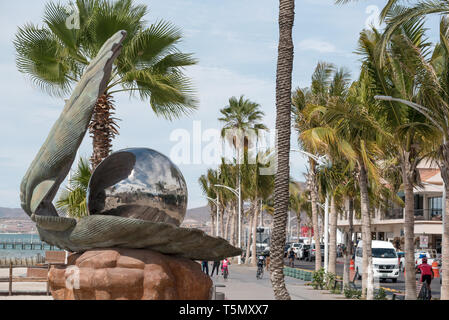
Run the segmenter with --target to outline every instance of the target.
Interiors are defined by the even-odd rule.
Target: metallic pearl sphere
[[[146,148],[128,148],[113,153],[103,160],[94,171],[89,182],[87,201],[89,214],[111,215],[173,224],[179,227],[185,216],[187,205],[187,190],[186,183],[182,174],[178,168],[169,158],[154,150]]]

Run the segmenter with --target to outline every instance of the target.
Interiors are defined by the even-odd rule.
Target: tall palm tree
[[[370,76],[372,94],[391,96],[411,101],[417,101],[421,87],[433,81],[421,69],[421,61],[425,60],[430,44],[425,39],[422,19],[414,18],[401,26],[391,38],[386,51],[378,50],[382,35],[375,30],[362,32],[359,41],[359,51],[364,57],[363,67]],[[438,138],[438,132],[429,125],[429,121],[418,111],[398,102],[380,101],[374,115],[383,122],[385,130],[389,131],[393,138],[390,142],[394,156],[398,158],[402,173],[403,188],[405,196],[404,224],[405,238],[405,270],[413,270],[415,261],[414,254],[414,186],[421,184],[417,167],[418,163],[431,152],[432,141]],[[409,271],[406,275],[406,299],[416,299],[416,281],[413,273]],[[380,65],[381,55],[384,63]]]
[[[276,142],[277,171],[275,176],[274,203],[275,210],[274,215],[271,251],[271,280],[274,293],[276,299],[290,300],[290,296],[285,286],[283,270],[284,262],[284,248],[286,237],[287,216],[289,200],[289,185],[290,169],[289,164],[290,144],[291,122],[291,86],[292,80],[293,58],[294,51],[293,47],[292,32],[294,20],[294,14],[295,0],[279,0],[279,36],[276,81],[276,131],[277,135]]]
[[[252,266],[256,266],[256,249],[257,223],[259,215],[261,211],[261,203],[262,199],[272,194],[274,185],[273,175],[266,175],[260,170],[268,165],[260,158],[270,157],[270,150],[265,151],[267,152],[257,154],[255,164],[250,164],[246,159],[241,167],[242,179],[242,188],[244,191],[245,198],[251,202],[251,207],[249,211],[250,224],[252,237],[248,237],[252,240],[252,249],[250,250],[250,241],[248,241],[247,254],[247,263],[251,262]],[[253,253],[250,261],[249,257],[250,251]],[[245,159],[249,156],[246,151]]]
[[[220,210],[220,208],[216,206],[220,203],[216,203],[210,199],[216,199],[218,193],[217,192],[215,185],[219,183],[218,174],[217,170],[209,169],[206,174],[201,175],[198,180],[201,189],[203,193],[208,198],[208,202],[210,211],[211,219],[211,236],[216,232],[216,225],[219,224],[219,217],[217,217],[216,212]],[[219,233],[214,235],[219,236]]]
[[[362,73],[360,80],[351,85],[347,99],[333,99],[325,106],[315,106],[308,110],[308,118],[316,117],[316,113],[321,114],[323,126],[309,129],[301,133],[301,137],[310,144],[318,146],[323,145],[328,148],[335,148],[337,152],[354,164],[356,170],[361,199],[362,231],[363,248],[362,277],[362,296],[368,299],[373,299],[373,283],[371,249],[371,231],[369,189],[370,185],[375,188],[380,185],[378,168],[376,162],[381,159],[383,154],[380,146],[386,134],[376,120],[371,116],[369,111],[375,104],[373,98],[367,95],[368,85],[366,75]]]
[[[35,85],[52,95],[63,96],[71,92],[72,87],[80,78],[84,70],[107,39],[121,29],[128,33],[121,54],[115,61],[111,77],[104,92],[100,96],[94,110],[94,115],[89,127],[89,131],[93,137],[93,151],[91,162],[94,168],[110,153],[112,146],[111,141],[118,132],[118,128],[114,114],[113,96],[119,92],[127,92],[132,96],[137,95],[141,100],[149,102],[151,108],[156,114],[169,119],[175,118],[194,110],[197,104],[190,81],[183,73],[183,68],[196,63],[190,54],[180,52],[176,47],[182,37],[180,30],[168,22],[162,21],[147,26],[143,18],[148,12],[146,5],[135,5],[132,0],[76,0],[75,4],[80,20],[80,28],[69,29],[66,25],[68,14],[64,4],[50,2],[45,7],[42,27],[29,23],[19,28],[14,41],[16,52],[16,62],[18,70],[28,76]]]
[[[295,128],[300,135],[299,142],[302,149],[313,154],[324,154],[329,153],[325,145],[315,144],[312,139],[308,139],[303,133],[323,125],[320,114],[316,113],[309,117],[305,115],[317,105],[326,105],[331,99],[343,99],[347,94],[350,81],[350,75],[344,68],[336,69],[334,65],[324,62],[319,62],[316,67],[312,77],[311,87],[304,89],[296,89],[293,95],[293,112],[295,119]],[[312,210],[312,217],[315,243],[319,243],[318,222],[318,188],[316,162],[313,158],[309,157],[308,179],[307,180],[311,192]],[[321,269],[321,259],[315,259],[315,270]],[[321,250],[320,246],[316,246],[316,255],[321,257]]]
[[[257,137],[253,134],[257,134],[259,130],[266,130],[267,128],[262,122],[264,114],[260,109],[260,105],[247,99],[246,100],[243,95],[238,98],[232,96],[229,100],[229,105],[221,109],[220,112],[223,115],[218,120],[224,123],[221,133],[222,137],[228,140],[232,145],[236,152],[236,156],[238,172],[236,179],[236,188],[240,188],[241,197],[238,206],[243,211],[243,201],[244,197],[243,192],[243,188],[241,182],[241,167],[242,157],[244,163],[246,163],[248,150],[252,147],[251,143],[256,143]],[[243,215],[241,211],[238,215],[243,219]],[[238,224],[242,224],[242,221],[235,220]]]

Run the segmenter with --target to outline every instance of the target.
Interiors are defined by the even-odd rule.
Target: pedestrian
[[[209,274],[208,261],[202,261],[202,271],[208,275]]]
[[[211,274],[212,277],[214,272],[216,269],[216,275],[218,276],[220,264],[220,262],[221,261],[217,260],[213,262],[213,268]]]
[[[294,264],[295,254],[292,248],[290,248],[289,251],[289,256],[288,254],[289,260],[289,265],[290,267],[294,267]]]

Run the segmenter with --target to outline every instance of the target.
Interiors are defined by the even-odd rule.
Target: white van
[[[399,272],[398,257],[395,249],[392,243],[387,241],[372,240],[372,254],[373,274],[374,278],[385,279],[390,279],[396,283],[399,276]],[[362,269],[362,255],[363,241],[359,241],[356,251],[355,256],[355,268],[358,273],[359,279],[361,279]]]

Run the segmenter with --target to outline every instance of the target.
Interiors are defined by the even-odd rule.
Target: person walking
[[[295,254],[292,248],[291,249],[290,247],[288,256],[289,258],[289,265],[290,267],[294,267],[294,264]]]
[[[434,276],[432,268],[428,263],[427,265],[427,257],[423,257],[422,259],[422,263],[418,266],[417,267],[421,272],[421,277],[420,282],[425,282],[425,286],[426,285],[429,292],[429,301],[431,298],[431,287],[430,287],[432,279],[434,278]]]
[[[202,261],[202,271],[208,275],[209,275],[208,261]]]
[[[218,276],[220,264],[220,261],[218,260],[216,261],[214,261],[213,264],[213,268],[211,274],[212,277],[214,272],[216,269],[216,275]]]

